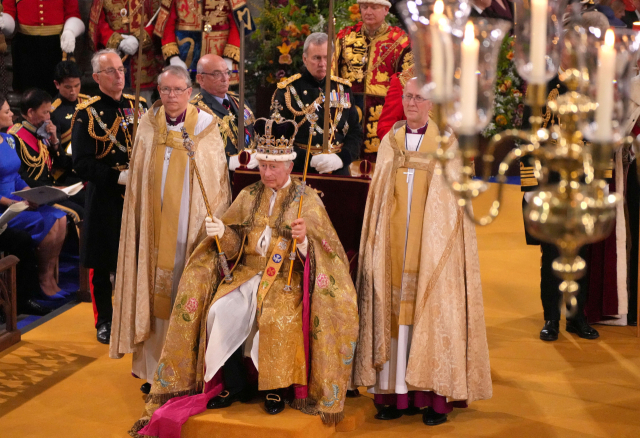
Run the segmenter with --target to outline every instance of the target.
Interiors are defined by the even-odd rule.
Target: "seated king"
[[[204,410],[225,408],[237,401],[248,401],[259,390],[265,392],[264,407],[268,414],[283,412],[286,399],[292,408],[320,416],[325,424],[335,424],[343,418],[344,401],[353,361],[358,333],[358,318],[355,288],[350,276],[348,259],[322,203],[315,191],[299,179],[290,176],[296,154],[292,148],[297,129],[293,121],[260,118],[254,123],[261,180],[243,189],[227,211],[219,218],[206,218],[205,223],[207,237],[191,257],[181,280],[164,349],[161,356],[144,415],[133,429],[141,434],[155,436],[169,421],[182,424],[187,418],[177,419],[182,415],[193,415]],[[228,259],[236,261],[229,280],[220,281],[216,237]],[[187,396],[160,407],[170,398],[192,393],[197,399]],[[196,408],[203,391],[211,395]],[[257,369],[257,387],[249,378]]]

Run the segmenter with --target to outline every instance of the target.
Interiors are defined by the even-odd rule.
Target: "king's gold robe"
[[[435,123],[430,123],[418,152],[408,152],[404,145],[406,125],[405,121],[396,123],[381,143],[375,172],[369,191],[361,239],[357,285],[360,315],[360,331],[354,371],[354,384],[374,387],[384,366],[392,359],[392,338],[397,338],[400,325],[411,325],[412,329],[404,382],[409,390],[432,391],[448,399],[472,401],[491,397],[492,390],[477,248],[474,225],[458,205],[454,195],[447,187],[442,175],[437,175],[438,164],[425,156],[425,152],[435,152]],[[415,169],[410,221],[407,221],[407,169]],[[459,173],[460,163],[455,161],[447,167],[447,174],[453,179]],[[455,142],[449,147],[457,148]]]
[[[303,265],[299,258],[295,260],[291,292],[285,291],[289,266],[288,255],[265,295],[258,290],[258,309],[256,316],[259,329],[259,385],[261,389],[276,389],[296,384],[308,386],[308,399],[296,402],[292,407],[305,408],[305,412],[318,412],[325,423],[336,423],[343,418],[344,401],[352,366],[358,333],[358,319],[355,289],[349,273],[349,261],[320,199],[313,189],[305,186],[302,210],[307,229],[307,260],[310,272],[308,283],[310,296],[309,329],[310,364],[306,364],[302,324],[303,282]],[[201,392],[204,386],[207,316],[214,305],[258,274],[262,275],[278,241],[283,237],[291,248],[291,224],[297,217],[301,182],[294,177],[290,185],[278,191],[271,216],[269,212],[271,190],[259,182],[245,188],[221,218],[227,227],[220,243],[227,257],[232,260],[241,255],[233,272],[232,283],[220,282],[217,253],[213,239],[208,238],[200,244],[191,257],[183,274],[171,318],[166,340],[144,415],[133,427],[132,432],[137,432],[148,423],[153,412],[172,397]],[[272,237],[264,258],[255,251],[257,241],[268,224],[272,230]]]

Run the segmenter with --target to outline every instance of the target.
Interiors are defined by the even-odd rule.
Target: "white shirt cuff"
[[[302,256],[306,258],[307,254],[308,246],[308,240],[306,236],[303,242],[302,243],[298,243],[296,247]]]

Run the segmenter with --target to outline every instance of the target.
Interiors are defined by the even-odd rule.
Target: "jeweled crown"
[[[277,121],[273,119],[259,118],[254,124],[254,132],[256,140],[256,149],[259,154],[272,155],[287,155],[293,153],[293,145],[297,129],[297,125],[293,120],[281,119]]]

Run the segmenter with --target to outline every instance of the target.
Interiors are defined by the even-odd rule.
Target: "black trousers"
[[[555,245],[545,243],[541,243],[541,299],[543,307],[545,320],[560,320],[561,314],[560,309],[562,297],[559,288],[562,280],[553,273],[552,264],[553,260],[560,255]],[[588,279],[589,273],[588,269],[583,277],[577,281],[580,288],[577,297],[577,311],[573,319],[585,318],[584,313],[584,308],[588,295],[589,281]],[[579,254],[583,259],[587,260],[589,247],[585,246],[581,250]]]
[[[248,381],[246,368],[244,364],[244,360],[243,353],[244,345],[241,345],[228,359],[223,366],[223,377],[225,388],[231,395],[236,394],[244,389]]]
[[[46,91],[52,96],[56,96],[56,89],[53,82],[55,66],[62,60],[62,53],[60,45],[60,35],[42,36],[27,35],[17,32],[12,40],[13,88],[15,91],[22,92],[30,88],[38,88]]]
[[[19,258],[19,262],[16,268],[17,298],[18,309],[30,299],[39,298],[40,292],[40,286],[38,277],[37,262],[34,243],[29,233],[11,228],[7,228],[0,236],[0,252],[3,252],[7,255],[13,255]]]
[[[630,243],[630,254],[628,266],[628,315],[629,319],[637,319],[638,279],[638,263],[639,233],[640,191],[640,186],[638,180],[636,161],[634,160],[630,165],[627,177],[627,194],[626,198],[628,209],[629,225],[631,242]]]
[[[110,279],[110,269],[94,268],[92,282],[94,290],[93,291],[93,296],[98,315],[96,324],[96,328],[103,323],[111,322],[113,309],[112,308],[112,285]]]

